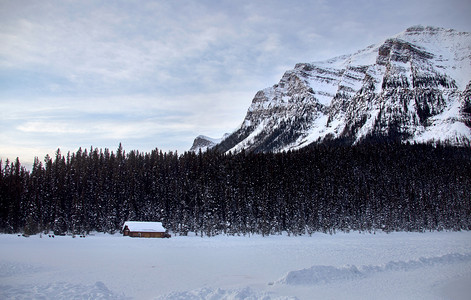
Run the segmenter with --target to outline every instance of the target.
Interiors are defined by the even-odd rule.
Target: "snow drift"
[[[424,258],[420,258],[419,260],[401,261],[391,261],[383,265],[366,265],[358,267],[354,265],[350,266],[339,267],[318,265],[305,269],[288,272],[288,274],[277,281],[278,284],[299,285],[309,285],[321,283],[325,283],[335,281],[362,278],[375,275],[376,273],[394,271],[407,271],[438,265],[471,262],[471,253],[464,254],[454,253],[445,255],[436,257]]]

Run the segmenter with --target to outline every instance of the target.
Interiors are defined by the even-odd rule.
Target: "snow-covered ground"
[[[393,233],[362,234],[356,233],[328,235],[318,233],[310,237],[268,236],[235,237],[219,236],[210,238],[193,236],[164,239],[140,239],[112,235],[98,234],[84,238],[66,236],[50,238],[46,235],[26,238],[15,235],[0,235],[0,299],[469,299],[471,292],[471,232]]]

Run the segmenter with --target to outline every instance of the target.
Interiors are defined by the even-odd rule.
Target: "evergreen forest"
[[[227,235],[270,235],[285,232],[292,235],[357,231],[363,232],[392,231],[471,230],[471,148],[442,145],[375,143],[350,146],[320,144],[293,151],[278,153],[263,153],[243,152],[235,154],[212,151],[193,153],[162,152],[156,149],[147,154],[136,151],[125,152],[121,145],[114,151],[92,148],[64,154],[58,149],[53,158],[48,155],[42,160],[36,158],[31,170],[27,170],[19,160],[0,162],[0,232],[33,234],[41,232],[53,232],[57,234],[86,234],[93,231],[112,233],[120,232],[125,221],[161,221],[172,234],[183,235],[194,232],[202,236]]]

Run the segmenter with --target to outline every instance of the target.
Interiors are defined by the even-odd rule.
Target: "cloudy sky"
[[[0,0],[0,159],[19,159],[26,166],[37,156],[42,160],[47,153],[53,156],[58,147],[64,153],[90,147],[116,149],[121,141],[125,150],[149,151],[153,149],[182,152],[190,148],[194,138],[200,134],[219,137],[240,125],[255,93],[259,90],[277,83],[285,71],[294,67],[296,63],[322,60],[356,51],[405,30],[409,26],[421,24],[471,31],[471,2],[466,0],[393,1],[371,0],[349,1],[266,0],[132,1],[56,1]]]

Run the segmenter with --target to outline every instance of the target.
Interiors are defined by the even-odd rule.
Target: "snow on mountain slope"
[[[471,140],[470,104],[471,60],[471,34],[442,28],[415,26],[378,44],[370,46],[351,55],[347,55],[320,62],[297,64],[294,69],[286,72],[278,83],[271,87],[257,92],[241,126],[216,147],[222,151],[238,151],[245,149],[258,152],[297,149],[318,141],[340,139],[347,143],[358,143],[366,139],[379,137],[391,140],[426,142],[444,141],[454,144],[469,144]]]

